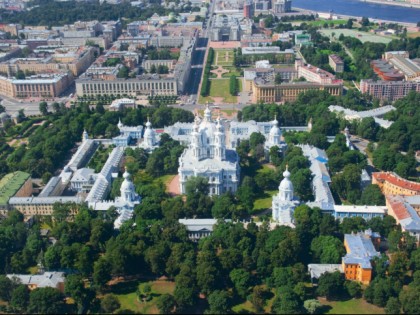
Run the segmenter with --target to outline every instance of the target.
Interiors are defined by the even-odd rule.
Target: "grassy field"
[[[158,177],[155,179],[154,178],[154,182],[162,181],[167,187],[169,184],[176,175],[172,175],[172,174],[170,175],[165,175]]]
[[[202,104],[208,102],[206,101],[213,102],[213,97],[222,97],[224,103],[236,103],[237,101],[237,96],[233,96],[230,94],[229,87],[229,80],[227,79],[212,79],[210,85],[210,92],[208,97],[202,97],[201,94],[198,102]],[[241,84],[240,87],[241,89]]]
[[[411,33],[408,33],[408,37],[413,38],[420,37],[420,32],[415,32]]]
[[[274,191],[265,191],[263,197],[255,200],[254,202],[254,206],[253,210],[255,211],[258,210],[267,209],[271,207],[272,203],[272,196],[276,194],[278,191],[276,190],[272,190]]]
[[[302,21],[299,23],[306,23],[310,25],[317,26],[323,26],[326,22],[329,26],[331,23],[335,25],[344,24],[348,21],[346,20],[341,19],[339,20],[331,20],[319,19],[321,20],[311,21]]]
[[[320,299],[321,304],[328,306],[329,309],[324,314],[385,314],[384,309],[368,303],[362,299],[353,299],[346,301],[337,301],[331,302],[324,299]]]
[[[256,312],[251,302],[247,300],[247,301],[244,302],[236,305],[232,307],[232,311],[238,314],[246,314],[250,313],[251,314],[255,314]],[[267,315],[271,313],[271,308],[275,298],[274,291],[274,289],[273,289],[265,303],[264,311]]]
[[[117,297],[121,305],[120,309],[126,309],[131,310],[136,313],[147,314],[160,314],[156,306],[156,301],[159,296],[166,293],[173,294],[175,287],[175,283],[173,282],[161,280],[155,280],[157,281],[150,282],[152,289],[151,295],[153,296],[152,300],[146,302],[142,302],[138,301],[136,292],[138,286],[141,282],[131,282],[124,284],[120,284],[116,285],[113,292]]]
[[[344,29],[323,29],[319,31],[324,35],[330,37],[332,33],[335,33],[335,37],[338,38],[342,33],[345,37],[346,36],[354,37],[358,39],[362,42],[366,42],[383,43],[388,44],[392,39],[399,38],[395,36],[387,36],[377,35],[372,33],[362,32],[356,30]]]

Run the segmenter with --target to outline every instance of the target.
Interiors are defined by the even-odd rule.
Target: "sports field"
[[[386,44],[398,37],[392,36],[387,36],[377,35],[372,33],[357,31],[358,30],[342,29],[323,29],[319,31],[324,35],[330,37],[333,32],[336,39],[337,38],[342,34],[346,36],[354,37],[358,39],[362,42],[367,42],[382,43]]]

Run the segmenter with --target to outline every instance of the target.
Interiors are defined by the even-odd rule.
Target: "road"
[[[12,115],[22,109],[24,110],[24,114],[27,116],[40,115],[39,108],[39,103],[43,100],[39,98],[28,98],[19,100],[7,97],[2,95],[0,98],[2,99],[1,104],[6,108],[6,112]],[[52,100],[47,101],[49,111],[53,111],[52,104],[53,102],[62,103],[66,103],[71,99],[67,96],[63,97],[59,97]]]
[[[362,153],[367,157],[367,165],[366,169],[369,174],[377,170],[376,169],[374,166],[372,161],[367,154],[367,147],[369,143],[369,141],[356,136],[350,135],[350,139],[355,148]]]
[[[201,79],[203,69],[204,65],[204,60],[208,44],[208,31],[210,28],[212,18],[215,6],[215,0],[210,3],[210,6],[206,20],[197,42],[197,44],[192,56],[191,66],[192,66],[190,74],[189,82],[185,91],[185,94],[190,95],[188,99],[187,103],[193,103],[197,102],[198,98],[199,91],[198,90]]]

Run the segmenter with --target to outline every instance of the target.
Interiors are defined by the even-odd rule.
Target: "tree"
[[[196,177],[190,177],[187,181],[185,185],[186,185],[186,190],[185,188],[187,195],[189,195],[195,193],[199,193],[207,195],[209,192],[209,188],[208,179],[204,177],[198,176]]]
[[[44,288],[37,288],[30,292],[30,296],[28,309],[28,313],[54,314],[59,314],[64,313],[64,306],[65,308],[64,298],[63,294],[59,292],[56,288],[46,287]]]
[[[156,73],[157,70],[155,65],[153,64],[150,69],[150,73],[152,73],[152,74]]]
[[[261,313],[264,311],[264,307],[266,299],[266,296],[268,292],[263,286],[254,286],[250,297],[250,301],[255,309],[256,313]]]
[[[282,77],[280,73],[277,73],[275,76],[275,84],[281,84],[283,81]]]
[[[418,314],[420,310],[420,292],[419,287],[416,287],[412,285],[409,285],[407,289],[402,290],[399,296],[399,299],[401,303],[402,309],[405,314]]]
[[[177,310],[181,310],[193,305],[197,297],[197,291],[195,283],[194,273],[190,266],[185,264],[181,268],[180,272],[175,278],[175,286],[174,297],[176,301],[177,306]]]
[[[376,277],[369,285],[364,292],[364,296],[367,302],[374,304],[381,307],[385,307],[387,302],[390,297],[395,297],[401,289],[401,283],[393,282],[390,278],[386,278]]]
[[[341,259],[345,252],[344,247],[342,243],[338,238],[331,236],[320,236],[312,240],[311,247],[311,252],[313,257],[316,261],[320,261],[321,264],[325,264],[340,263]]]
[[[102,256],[94,263],[94,265],[93,280],[95,285],[102,289],[111,278],[111,271],[112,267],[111,265],[106,258]]]
[[[265,142],[265,136],[258,132],[253,132],[250,136],[249,144],[250,144],[251,149],[255,149],[259,144],[264,144]]]
[[[127,66],[122,66],[117,74],[117,78],[128,78],[129,76],[129,68],[125,67]]]
[[[302,314],[302,304],[298,296],[292,291],[288,287],[284,287],[284,289],[280,288],[278,293],[273,303],[272,308],[272,313],[277,314]]]
[[[234,285],[235,289],[239,297],[245,298],[247,295],[250,284],[251,279],[250,274],[249,272],[242,268],[238,269],[234,269],[230,272],[229,276]]]
[[[390,297],[386,305],[385,310],[386,314],[400,314],[401,310],[401,305],[397,297]]]
[[[13,288],[14,284],[13,283],[9,278],[4,275],[0,275],[0,299],[4,301],[10,301]]]
[[[368,26],[369,26],[370,22],[368,18],[366,17],[362,17],[361,21],[361,25],[365,27]]]
[[[121,307],[120,303],[117,297],[113,294],[108,294],[104,296],[104,297],[101,301],[101,309],[106,313],[112,313]]]
[[[10,306],[15,310],[22,313],[25,313],[29,303],[30,296],[30,292],[27,286],[23,284],[19,284],[12,292],[12,296],[10,302]]]
[[[227,292],[223,290],[216,290],[210,294],[208,298],[209,308],[205,313],[208,314],[227,314],[229,311],[229,296]]]
[[[159,310],[160,313],[163,314],[169,314],[173,311],[176,304],[175,300],[173,296],[169,294],[164,294],[160,296],[159,296],[156,301],[156,305]]]
[[[22,70],[18,70],[16,74],[16,79],[21,80],[25,80],[26,77],[24,72]]]
[[[327,300],[331,300],[336,298],[340,296],[342,292],[344,283],[344,277],[339,271],[331,273],[325,273],[320,276],[318,283],[317,294],[321,296],[326,296]]]
[[[322,308],[322,304],[316,299],[312,299],[304,301],[304,307],[309,314],[315,314]]]
[[[345,283],[345,287],[347,291],[348,294],[353,298],[357,298],[361,297],[362,291],[360,284],[354,281],[346,281]]]
[[[218,197],[216,197],[214,204],[212,208],[212,216],[215,218],[222,218],[231,217],[233,213],[234,215],[235,209],[235,202],[232,194],[230,193],[226,193]]]
[[[231,75],[233,76],[230,76],[230,82],[229,80],[230,86],[230,93],[232,96],[236,96],[238,92],[238,83],[237,79],[235,75]]]
[[[39,103],[39,110],[43,116],[44,116],[48,115],[49,111],[48,113],[48,106],[47,102],[44,101]]]
[[[385,205],[385,198],[380,189],[378,185],[374,184],[371,184],[366,187],[362,193],[361,197],[360,204],[365,205],[379,205],[377,206]]]
[[[83,279],[81,275],[67,275],[65,282],[65,294],[71,296],[78,305],[79,310],[82,310],[88,307],[89,303],[94,299],[95,293],[91,290],[85,287]]]

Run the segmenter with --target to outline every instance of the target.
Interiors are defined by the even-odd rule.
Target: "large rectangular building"
[[[400,99],[408,95],[409,92],[413,91],[420,92],[420,82],[406,81],[383,81],[365,80],[361,80],[360,84],[360,88],[361,92],[372,96],[375,98],[382,100],[393,101]]]
[[[40,75],[32,76],[26,79],[7,78],[0,75],[0,94],[10,97],[16,98],[39,97],[58,97],[68,88],[73,81],[73,76],[70,74],[57,74],[53,75]]]
[[[265,82],[262,80],[255,79],[252,85],[252,101],[255,103],[263,102],[267,103],[289,101],[295,101],[300,93],[303,93],[312,90],[323,90],[327,91],[330,95],[338,96],[342,95],[342,90],[343,86],[341,83],[337,84],[334,83],[330,84],[321,84],[309,82],[296,82],[276,84],[273,82]]]
[[[134,96],[143,94],[144,95],[178,95],[178,84],[176,78],[172,77],[163,78],[158,75],[143,75],[136,78],[128,79],[121,79],[107,80],[83,78],[76,80],[76,94],[80,96],[111,95],[130,95]]]

